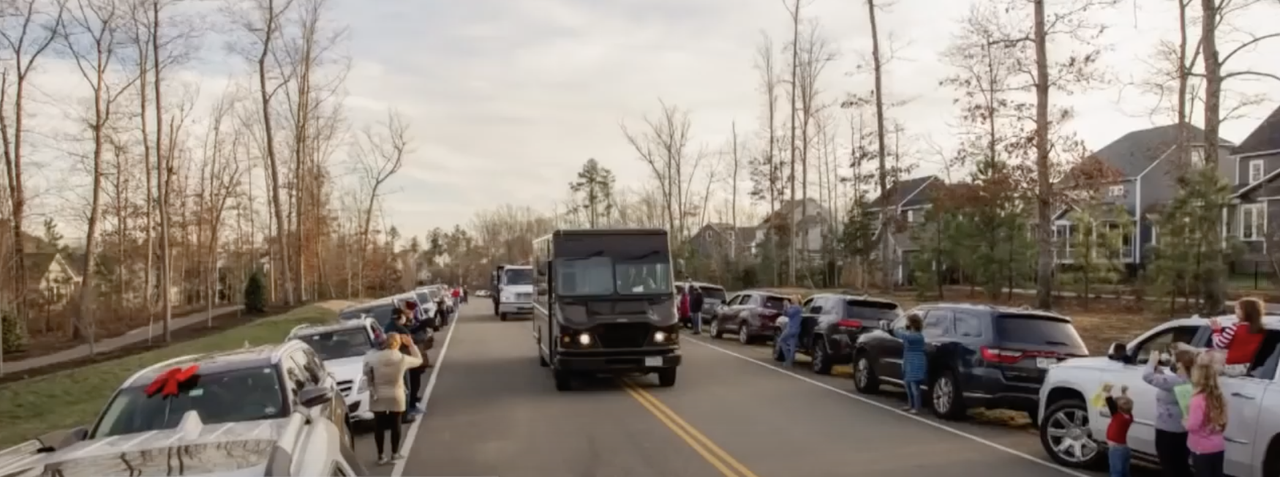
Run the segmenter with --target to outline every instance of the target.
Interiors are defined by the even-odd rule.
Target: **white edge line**
[[[461,308],[459,308],[452,322],[431,373],[420,400],[423,411],[410,426],[401,447],[401,452],[407,458],[396,461],[389,477],[401,477],[404,472],[410,453],[420,426],[425,419],[429,410],[428,404],[444,361],[453,334],[461,324]]]
[[[914,420],[933,427],[1007,453],[1061,472],[1074,477],[1093,477],[1087,474],[1061,466],[983,438],[928,419],[899,410],[879,402],[849,392],[792,372],[698,339],[689,340],[698,344],[757,365],[767,369],[781,373],[844,396]],[[400,477],[397,473],[392,477]]]

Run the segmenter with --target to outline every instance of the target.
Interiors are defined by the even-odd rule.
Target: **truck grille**
[[[338,388],[344,397],[348,397],[351,393],[353,389],[353,384],[354,384],[352,380],[338,380],[337,383]]]
[[[525,302],[532,301],[532,293],[519,293],[515,295],[517,301]]]
[[[652,333],[652,326],[647,323],[617,323],[596,326],[594,332],[602,348],[639,348],[646,345]]]

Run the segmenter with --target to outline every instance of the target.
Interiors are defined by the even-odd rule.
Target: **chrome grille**
[[[338,380],[337,383],[338,388],[344,397],[348,397],[351,393],[353,389],[353,384],[354,384],[352,380]]]

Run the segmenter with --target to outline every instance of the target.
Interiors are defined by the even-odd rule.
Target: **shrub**
[[[265,280],[260,271],[254,271],[247,280],[244,293],[245,299],[245,310],[249,312],[265,312],[267,302]]]
[[[18,352],[24,350],[27,343],[27,335],[24,323],[11,313],[7,312],[0,314],[0,325],[3,329],[2,337],[0,335],[0,348],[6,353]]]

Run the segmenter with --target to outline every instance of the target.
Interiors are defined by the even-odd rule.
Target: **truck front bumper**
[[[531,315],[533,312],[533,304],[530,302],[503,302],[498,305],[499,313],[522,315]]]
[[[561,354],[556,356],[553,364],[556,368],[571,372],[594,373],[632,373],[651,372],[661,369],[678,367],[682,361],[682,356],[677,350],[665,354],[596,356],[577,354]]]

